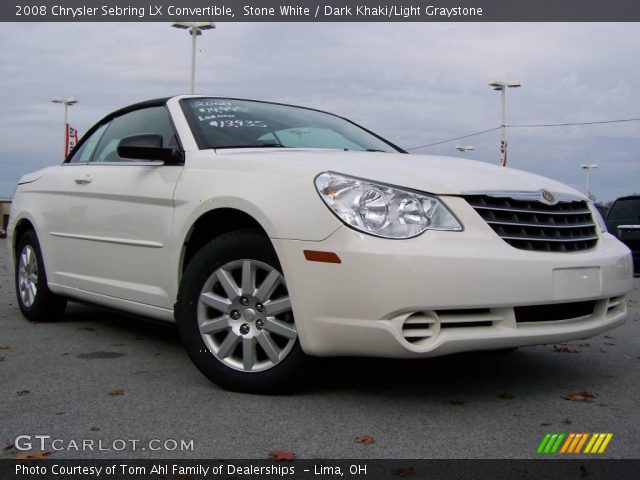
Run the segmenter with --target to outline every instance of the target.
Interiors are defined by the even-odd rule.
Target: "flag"
[[[78,142],[78,130],[74,128],[67,124],[65,126],[65,159],[76,145]]]
[[[501,144],[501,165],[506,168],[507,160],[507,141],[502,139]]]

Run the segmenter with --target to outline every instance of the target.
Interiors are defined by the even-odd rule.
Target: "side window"
[[[112,120],[98,144],[94,154],[91,160],[93,162],[125,162],[130,160],[120,158],[117,153],[117,147],[120,140],[131,135],[148,134],[158,134],[163,136],[163,147],[168,147],[177,146],[175,132],[171,123],[168,112],[164,107],[153,107],[139,110],[125,114]]]
[[[80,147],[73,155],[70,159],[68,163],[85,163],[90,161],[92,155],[95,150],[97,145],[109,124],[108,123],[99,127]]]

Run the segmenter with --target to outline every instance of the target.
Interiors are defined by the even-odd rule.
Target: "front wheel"
[[[18,303],[22,313],[28,320],[41,322],[57,320],[62,315],[66,306],[66,299],[55,294],[49,290],[40,246],[35,232],[31,230],[23,235],[18,243],[15,276],[15,284]]]
[[[200,371],[213,382],[226,389],[254,393],[282,393],[295,387],[300,381],[307,358],[300,347],[288,290],[278,259],[268,239],[254,230],[239,230],[222,235],[211,241],[196,254],[185,270],[181,284],[176,307],[176,318],[181,338],[192,360]]]

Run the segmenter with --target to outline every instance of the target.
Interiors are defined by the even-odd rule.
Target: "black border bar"
[[[640,22],[640,2],[636,0],[379,0],[212,0],[3,0],[0,4],[0,22],[150,22],[203,21],[230,22],[451,22]]]
[[[499,479],[526,480],[614,480],[637,480],[640,469],[640,460],[586,459],[566,459],[558,458],[523,460],[426,460],[422,459],[390,460],[298,460],[277,462],[272,460],[140,460],[124,459],[102,460],[55,460],[52,456],[42,460],[0,460],[0,479],[5,480],[116,480],[160,480],[179,479],[183,480],[264,479],[318,480],[323,479],[367,480],[390,479],[468,480]],[[190,470],[179,470],[188,466]]]

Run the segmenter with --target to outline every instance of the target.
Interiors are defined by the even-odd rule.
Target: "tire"
[[[48,287],[46,274],[40,246],[34,230],[28,230],[19,240],[16,258],[15,281],[16,295],[21,312],[29,321],[44,322],[58,320],[63,314],[68,300],[51,292]]]
[[[189,263],[182,278],[175,310],[176,320],[180,337],[193,363],[211,381],[224,389],[248,393],[265,394],[288,393],[300,385],[308,359],[300,347],[285,281],[277,256],[268,238],[254,230],[245,229],[229,232],[213,239],[198,252]]]

